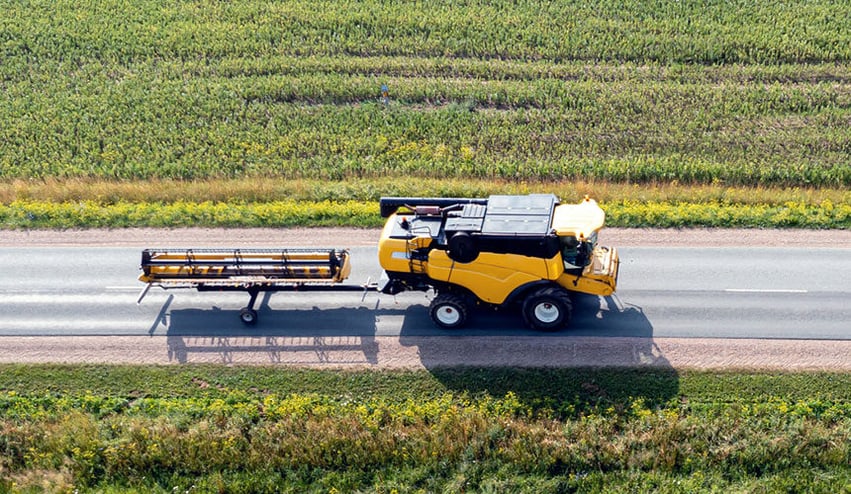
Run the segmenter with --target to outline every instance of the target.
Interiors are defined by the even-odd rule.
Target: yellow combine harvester
[[[517,306],[528,326],[541,330],[557,330],[569,323],[572,307],[570,292],[607,296],[615,292],[619,262],[616,249],[597,245],[597,234],[604,224],[605,214],[590,197],[575,205],[561,204],[555,195],[536,194],[523,196],[510,195],[492,196],[487,199],[448,199],[388,198],[380,200],[381,214],[388,219],[382,232],[379,247],[380,262],[386,273],[380,288],[384,293],[396,293],[407,290],[434,290],[436,294],[429,307],[430,318],[440,327],[455,328],[465,324],[473,307],[483,305],[497,307]]]
[[[147,284],[140,301],[150,286],[169,288],[193,287],[201,291],[247,291],[251,300],[239,315],[245,324],[256,324],[255,300],[260,292],[290,290],[354,290],[377,289],[388,295],[411,290],[436,292],[428,310],[432,320],[442,328],[458,328],[466,323],[474,307],[519,307],[527,326],[541,330],[556,330],[568,324],[572,308],[570,292],[607,296],[616,290],[619,261],[616,249],[597,245],[597,234],[604,224],[605,214],[590,197],[577,204],[561,204],[555,195],[500,195],[482,199],[440,198],[381,198],[381,215],[387,219],[379,240],[378,258],[384,273],[378,285],[346,285],[342,283],[352,271],[348,251],[332,249],[227,249],[184,250],[146,249],[142,254],[142,273],[139,279]]]

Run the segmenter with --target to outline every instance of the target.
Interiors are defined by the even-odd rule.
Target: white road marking
[[[724,290],[725,292],[742,293],[807,293],[808,291],[804,289],[759,289],[737,288],[728,288]]]

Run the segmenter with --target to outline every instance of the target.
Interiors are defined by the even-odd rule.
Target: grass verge
[[[383,372],[378,371],[336,372],[272,368],[45,366],[0,365],[0,445],[3,449],[0,478],[4,491],[195,492],[647,492],[788,491],[847,492],[851,487],[851,375],[818,373],[780,374],[629,369],[487,369],[462,368]]]
[[[0,222],[7,228],[93,228],[148,227],[270,227],[325,226],[379,227],[383,222],[375,202],[342,201],[306,202],[284,201],[242,204],[204,202],[200,203],[120,203],[105,205],[90,201],[71,203],[51,203],[24,201],[17,201],[7,205],[0,205]],[[627,227],[681,227],[698,226],[721,227],[845,229],[851,228],[851,204],[835,204],[827,202],[817,205],[790,203],[776,206],[711,203],[702,204],[686,203],[640,203],[624,201],[604,204],[608,226]]]
[[[293,181],[249,179],[190,182],[175,181],[117,182],[71,179],[64,181],[15,181],[0,185],[0,223],[6,228],[167,227],[196,226],[224,227],[333,226],[376,227],[382,224],[376,201],[383,196],[485,197],[491,194],[556,193],[564,202],[573,202],[588,194],[601,201],[608,214],[609,226],[634,227],[652,226],[661,227],[704,226],[740,227],[851,228],[851,193],[842,189],[787,189],[752,187],[727,188],[720,185],[682,186],[678,184],[645,185],[587,182],[524,183],[446,180],[423,183],[416,180],[362,180],[347,182]]]

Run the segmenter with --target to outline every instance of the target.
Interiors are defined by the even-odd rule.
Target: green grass
[[[106,205],[90,201],[63,203],[28,201],[16,201],[6,205],[0,204],[0,222],[7,228],[70,228],[179,227],[189,225],[200,227],[280,227],[317,226],[380,227],[383,223],[376,202],[342,201],[305,202],[283,201],[244,204],[220,202],[138,203],[120,202]],[[688,202],[678,203],[662,202],[621,201],[602,204],[607,214],[607,225],[615,227],[698,227],[851,229],[851,204],[834,204],[829,201],[813,204],[791,202],[775,205],[755,205],[714,202],[697,204]]]
[[[851,487],[851,376],[831,373],[678,372],[668,369],[497,369],[451,368],[422,371],[336,371],[204,366],[159,367],[45,366],[0,365],[0,445],[3,449],[0,477],[2,488],[15,491],[144,492],[190,491],[211,492],[618,492],[624,491],[695,492],[742,491],[847,492]]]
[[[0,187],[0,225],[6,228],[165,227],[195,226],[230,227],[346,226],[353,227],[379,227],[382,223],[376,201],[383,195],[453,197],[484,197],[496,193],[556,193],[565,202],[578,202],[586,193],[600,201],[606,211],[608,226],[634,227],[645,226],[668,227],[699,226],[851,229],[851,192],[834,189],[791,189],[657,184],[653,186],[605,183],[520,183],[467,180],[439,180],[427,184],[408,178],[401,180],[363,180],[351,182],[293,181],[248,179],[187,182],[168,180],[138,183],[70,179],[39,182],[13,181]]]

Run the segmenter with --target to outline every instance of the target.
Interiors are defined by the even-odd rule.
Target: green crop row
[[[211,202],[258,203],[281,201],[312,202],[343,202],[347,201],[376,202],[382,197],[486,197],[493,194],[525,194],[536,193],[555,194],[565,203],[578,202],[588,195],[602,203],[621,201],[638,202],[703,203],[783,205],[789,203],[816,205],[828,202],[838,204],[851,203],[851,190],[828,188],[729,187],[719,183],[693,186],[676,183],[620,184],[609,182],[559,181],[551,182],[472,179],[445,179],[424,181],[416,176],[336,181],[299,179],[295,180],[270,179],[261,177],[196,181],[163,180],[123,181],[81,179],[14,180],[0,183],[0,203],[9,204],[15,201],[70,203],[89,201],[104,205],[122,202],[137,203],[155,203],[196,202],[200,199]]]
[[[848,83],[851,76],[844,63],[779,64],[775,65],[749,64],[708,65],[678,63],[604,62],[537,60],[516,60],[492,58],[458,58],[445,56],[425,57],[356,56],[326,55],[315,56],[277,55],[257,55],[250,57],[231,56],[216,59],[139,61],[132,64],[140,72],[148,71],[146,65],[156,63],[157,72],[164,79],[189,76],[194,78],[227,77],[243,77],[284,75],[296,78],[312,75],[333,74],[340,76],[364,76],[383,77],[389,80],[415,80],[421,78],[439,78],[448,80],[507,81],[535,81],[549,79],[565,81],[605,82],[626,81],[644,84],[655,81],[689,85],[758,83],[767,85],[776,84],[809,84],[821,82]],[[96,65],[84,64],[76,70],[97,72]],[[388,87],[391,97],[397,88]],[[7,68],[10,74],[16,71],[11,68]],[[374,92],[369,94],[370,100],[375,96]]]
[[[676,2],[621,0],[589,2],[513,0],[459,2],[439,0],[400,4],[377,1],[311,1],[269,2],[258,0],[220,2],[213,0],[170,2],[161,0],[121,1],[35,1],[23,2],[3,1],[2,38],[4,50],[10,55],[36,58],[53,57],[71,61],[89,59],[129,61],[144,58],[178,58],[187,60],[233,56],[328,55],[437,56],[514,59],[652,61],[712,64],[851,61],[851,26],[845,1],[817,0],[788,6],[765,0],[721,2],[684,1]]]
[[[163,203],[138,203],[122,202],[103,204],[93,201],[62,203],[19,200],[6,205],[0,205],[0,225],[5,228],[142,227],[176,227],[185,226],[236,227],[340,226],[361,227],[380,227],[383,221],[374,202],[344,201],[303,202],[279,201],[264,203],[185,202]],[[835,204],[827,200],[819,204],[796,203],[772,204],[686,203],[617,201],[604,204],[608,226],[635,227],[650,226],[661,227],[703,226],[732,227],[819,228],[851,229],[851,204]]]
[[[265,177],[293,179],[352,180],[362,177],[471,178],[512,181],[595,180],[628,183],[669,182],[700,184],[796,186],[848,188],[851,183],[851,70],[850,29],[843,2],[809,2],[791,9],[769,1],[728,3],[615,1],[592,4],[568,2],[429,2],[394,5],[381,2],[168,2],[145,0],[131,3],[80,1],[4,3],[0,27],[0,179],[91,178],[127,180]],[[388,100],[382,101],[381,85],[388,86]]]
[[[848,123],[851,94],[846,83],[724,83],[685,84],[671,81],[565,81],[553,78],[530,81],[384,77],[340,74],[270,75],[157,79],[157,73],[107,75],[104,68],[81,81],[73,71],[34,85],[28,80],[5,84],[9,105],[0,105],[0,135],[0,178],[93,177],[128,180],[153,178],[194,179],[250,176],[341,180],[392,175],[426,178],[470,178],[520,180],[599,180],[642,183],[677,180],[682,183],[847,187],[851,182],[851,127]],[[387,105],[378,102],[380,81],[390,83],[392,99]]]

